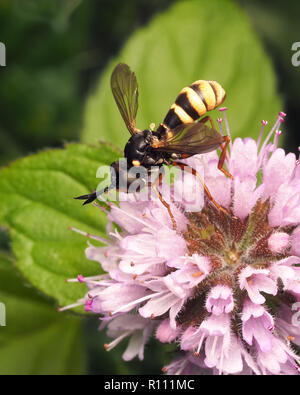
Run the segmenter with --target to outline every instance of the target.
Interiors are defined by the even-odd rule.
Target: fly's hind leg
[[[223,167],[225,161],[226,155],[226,151],[228,146],[230,142],[230,136],[223,136],[223,140],[224,144],[221,145],[221,153],[218,164],[218,169],[223,172],[226,176],[231,178],[232,180],[233,178],[233,176],[225,169]],[[215,129],[214,123],[211,117],[210,116],[206,116],[199,121],[199,122],[204,124],[209,121],[211,125],[212,128]]]
[[[205,117],[199,120],[199,123],[203,123],[204,124],[208,122],[209,121],[211,125],[212,128],[215,129],[214,123],[211,117],[209,116],[205,116]]]
[[[175,230],[177,229],[177,225],[174,217],[172,211],[171,213],[170,205],[163,199],[162,195],[158,189],[158,184],[159,186],[162,184],[162,180],[163,174],[161,173],[159,173],[159,175],[156,179],[152,185],[152,187],[154,191],[158,197],[161,202],[167,209],[173,225],[173,229]]]
[[[229,136],[225,136],[224,135],[223,140],[225,144],[223,145],[221,145],[221,153],[218,164],[218,169],[224,173],[224,174],[232,179],[234,179],[234,177],[225,169],[223,167],[226,156],[226,151],[228,146],[230,142],[230,138]]]

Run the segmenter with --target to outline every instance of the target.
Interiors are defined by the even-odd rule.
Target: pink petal
[[[170,319],[166,317],[160,324],[157,329],[156,333],[156,337],[160,342],[165,343],[170,343],[176,339],[180,333],[181,332],[180,328],[174,329],[170,326]]]
[[[271,235],[268,240],[268,246],[271,251],[275,253],[278,253],[282,251],[288,247],[289,241],[290,236],[287,233],[283,232],[276,232]]]

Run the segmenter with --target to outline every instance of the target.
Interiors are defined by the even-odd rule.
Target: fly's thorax
[[[152,132],[148,130],[144,130],[144,131],[138,134],[133,134],[125,146],[124,155],[128,162],[128,166],[129,168],[133,166],[136,167],[143,166],[141,167],[149,168],[156,165],[161,165],[165,163],[165,155],[152,148],[152,145],[154,136]]]
[[[149,130],[145,130],[141,133],[133,134],[128,141],[125,147],[124,152],[124,156],[127,158],[129,165],[134,165],[134,163],[138,163],[139,162],[142,164],[145,154],[149,151],[150,147],[151,139],[151,134],[152,134]]]

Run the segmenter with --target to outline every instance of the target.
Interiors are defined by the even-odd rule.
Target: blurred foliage
[[[241,78],[239,73],[243,73],[257,107],[245,108],[253,118],[256,134],[257,124],[266,108],[277,108],[278,102],[272,83],[267,85],[272,90],[265,96],[265,81],[273,77],[272,70],[266,77],[260,63],[255,68],[256,56],[263,57],[261,47],[249,27],[230,36],[231,25],[227,29],[226,9],[218,20],[214,12],[206,13],[203,0],[193,0],[202,6],[190,19],[198,21],[202,50],[197,71],[190,71],[190,57],[185,55],[184,69],[180,59],[172,58],[177,50],[171,44],[179,29],[189,31],[190,27],[189,16],[180,15],[165,38],[164,26],[160,26],[162,36],[149,37],[150,47],[141,39],[138,50],[130,47],[153,26],[152,17],[171,7],[174,0],[36,0],[0,0],[0,41],[5,43],[7,52],[7,67],[0,67],[0,164],[46,147],[61,146],[64,140],[77,140],[82,127],[83,104],[87,95],[95,90],[100,72],[109,64],[101,81],[106,98],[105,103],[115,116],[115,140],[120,142],[128,137],[111,95],[108,80],[111,69],[120,53],[137,72],[141,95],[139,117],[139,127],[147,127],[151,121],[160,122],[179,89],[193,80],[207,77],[209,62],[212,66],[210,78],[221,80],[232,64],[224,43],[225,36],[238,46],[234,49],[243,55],[244,62],[240,70],[234,68],[233,80]],[[41,154],[12,165],[0,188],[2,223],[12,226],[13,246],[21,271],[39,288],[51,295],[58,295],[61,302],[70,302],[85,291],[81,284],[64,284],[62,278],[76,275],[78,271],[91,274],[99,265],[86,261],[83,255],[86,239],[67,231],[67,225],[79,226],[85,230],[104,232],[104,224],[101,214],[89,207],[78,211],[78,203],[72,200],[73,195],[87,192],[95,187],[95,169],[103,160],[107,163],[117,155],[112,150],[76,152],[66,156],[64,150]],[[0,300],[7,304],[8,326],[0,329],[0,373],[75,373],[88,372],[96,374],[122,373],[127,374],[158,373],[169,357],[169,346],[163,347],[153,340],[146,346],[145,361],[122,362],[120,356],[126,344],[122,344],[108,354],[103,351],[103,343],[107,341],[106,334],[97,332],[98,319],[84,317],[84,354],[80,320],[68,313],[58,314],[53,303],[36,293],[12,267],[12,258],[4,250],[0,254]],[[299,39],[299,3],[291,1],[284,4],[278,0],[272,2],[236,0],[244,7],[274,64],[277,72],[278,86],[283,97],[287,113],[288,149],[296,151],[300,118],[298,107],[300,99],[299,83],[300,69],[291,65],[291,44]],[[154,71],[161,60],[152,55],[161,44],[165,45],[168,39],[167,46],[175,52],[169,56],[172,65],[162,82]],[[101,100],[94,110],[95,121],[91,135],[95,141],[112,128],[103,129],[99,114],[104,115]],[[234,95],[242,98],[239,106],[248,106],[240,84],[235,84]],[[7,251],[9,245],[7,232],[0,232],[0,248]],[[164,86],[157,101],[157,88],[150,90],[154,74],[157,85]],[[252,63],[258,85],[251,87],[250,76]],[[70,243],[63,252],[59,240],[67,239]],[[70,266],[64,264],[66,254],[73,257]],[[94,93],[89,100],[87,109],[96,97]],[[264,66],[269,71],[268,60],[263,60]],[[244,14],[237,12],[247,25]],[[121,49],[129,38],[129,44]],[[152,99],[148,104],[146,95]],[[252,41],[256,47],[253,53]],[[232,125],[233,116],[229,115]]]
[[[263,42],[267,52],[271,57],[277,73],[278,81],[278,88],[285,104],[285,108],[287,112],[286,125],[283,129],[287,131],[285,138],[285,145],[289,151],[298,153],[297,148],[300,144],[299,130],[300,120],[299,104],[300,100],[300,67],[294,67],[291,62],[291,58],[293,53],[291,50],[292,44],[300,41],[300,26],[299,22],[300,14],[300,2],[296,1],[289,1],[284,3],[280,0],[273,0],[271,3],[260,0],[255,0],[249,1],[243,0],[239,0],[240,3],[251,18],[253,25]]]
[[[79,5],[81,1],[45,1],[20,0],[6,1],[0,2],[0,36],[6,47],[7,66],[0,69],[0,106],[1,110],[0,133],[0,159],[4,161],[37,149],[44,146],[61,144],[62,140],[76,138],[80,127],[80,110],[77,55],[86,39],[88,18],[87,7],[82,6],[80,12],[75,14],[73,24],[69,23],[70,11],[70,5]]]
[[[84,1],[80,0],[0,0],[0,40],[6,44],[7,67],[0,69],[0,106],[1,110],[0,131],[0,163],[4,163],[15,157],[19,157],[43,147],[62,145],[63,141],[77,140],[81,127],[81,115],[84,95],[92,85],[95,77],[111,55],[116,53],[127,36],[135,29],[149,19],[153,12],[165,6],[170,0],[141,1],[97,0]]]
[[[62,306],[74,303],[85,294],[86,288],[84,284],[71,283],[66,284],[65,279],[75,277],[79,274],[86,276],[100,273],[99,264],[86,259],[84,253],[87,243],[86,237],[70,231],[67,227],[72,226],[89,233],[100,235],[105,233],[106,217],[103,212],[91,205],[81,208],[81,202],[72,199],[76,196],[88,193],[96,187],[97,183],[95,176],[98,165],[109,165],[118,157],[118,153],[109,146],[104,145],[96,148],[78,144],[70,144],[64,149],[49,150],[16,161],[10,166],[0,171],[0,223],[9,228],[13,252],[16,258],[16,264],[25,277],[37,288],[56,299]]]
[[[227,92],[225,105],[229,108],[228,114],[233,137],[242,136],[258,137],[261,119],[275,120],[281,107],[280,101],[276,91],[275,77],[269,60],[252,30],[246,17],[231,0],[190,0],[176,3],[169,9],[152,20],[150,24],[136,32],[126,44],[118,58],[112,61],[101,77],[99,85],[87,101],[82,138],[85,142],[95,142],[99,139],[113,142],[123,148],[129,137],[110,90],[110,78],[113,68],[120,61],[128,63],[137,76],[139,87],[139,109],[137,117],[137,126],[142,129],[147,128],[152,121],[157,125],[162,122],[170,106],[182,88],[201,78],[209,80],[213,79],[219,81]],[[209,113],[215,119],[221,115],[217,109]],[[214,34],[222,25],[222,40]]]
[[[0,374],[77,374],[83,373],[85,360],[84,356],[81,321],[78,317],[67,314],[61,314],[56,311],[54,303],[37,294],[36,290],[24,284],[24,280],[18,275],[17,270],[13,267],[11,259],[8,254],[0,251],[0,301],[6,305],[6,326],[0,328]]]

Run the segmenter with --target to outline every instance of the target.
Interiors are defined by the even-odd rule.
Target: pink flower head
[[[166,207],[159,200],[139,201],[140,194],[120,194],[120,203],[108,205],[107,239],[72,228],[76,232],[89,237],[86,257],[99,263],[104,273],[90,277],[82,276],[68,281],[86,283],[87,293],[77,302],[60,310],[82,305],[89,312],[99,315],[102,321],[101,328],[107,327],[108,335],[114,339],[104,347],[109,351],[123,340],[130,339],[123,358],[129,360],[136,356],[143,358],[144,346],[153,331],[160,342],[180,344],[180,349],[172,362],[162,369],[168,374],[298,374],[300,361],[296,348],[300,343],[300,330],[297,307],[300,302],[300,163],[293,154],[287,154],[277,145],[285,114],[281,113],[263,141],[267,122],[263,121],[258,140],[236,138],[229,146],[224,165],[234,178],[228,177],[218,169],[219,156],[217,151],[191,157],[182,162],[196,168],[201,163],[206,184],[214,200],[228,211],[226,215],[206,197],[193,212],[187,210],[187,203],[195,194],[191,176],[186,185],[175,179],[170,191],[178,193],[184,189],[185,198],[174,203],[172,193],[167,196],[167,185],[163,183],[159,190],[169,204],[177,227],[173,229],[173,223]],[[225,106],[218,124],[221,134],[231,136]]]

